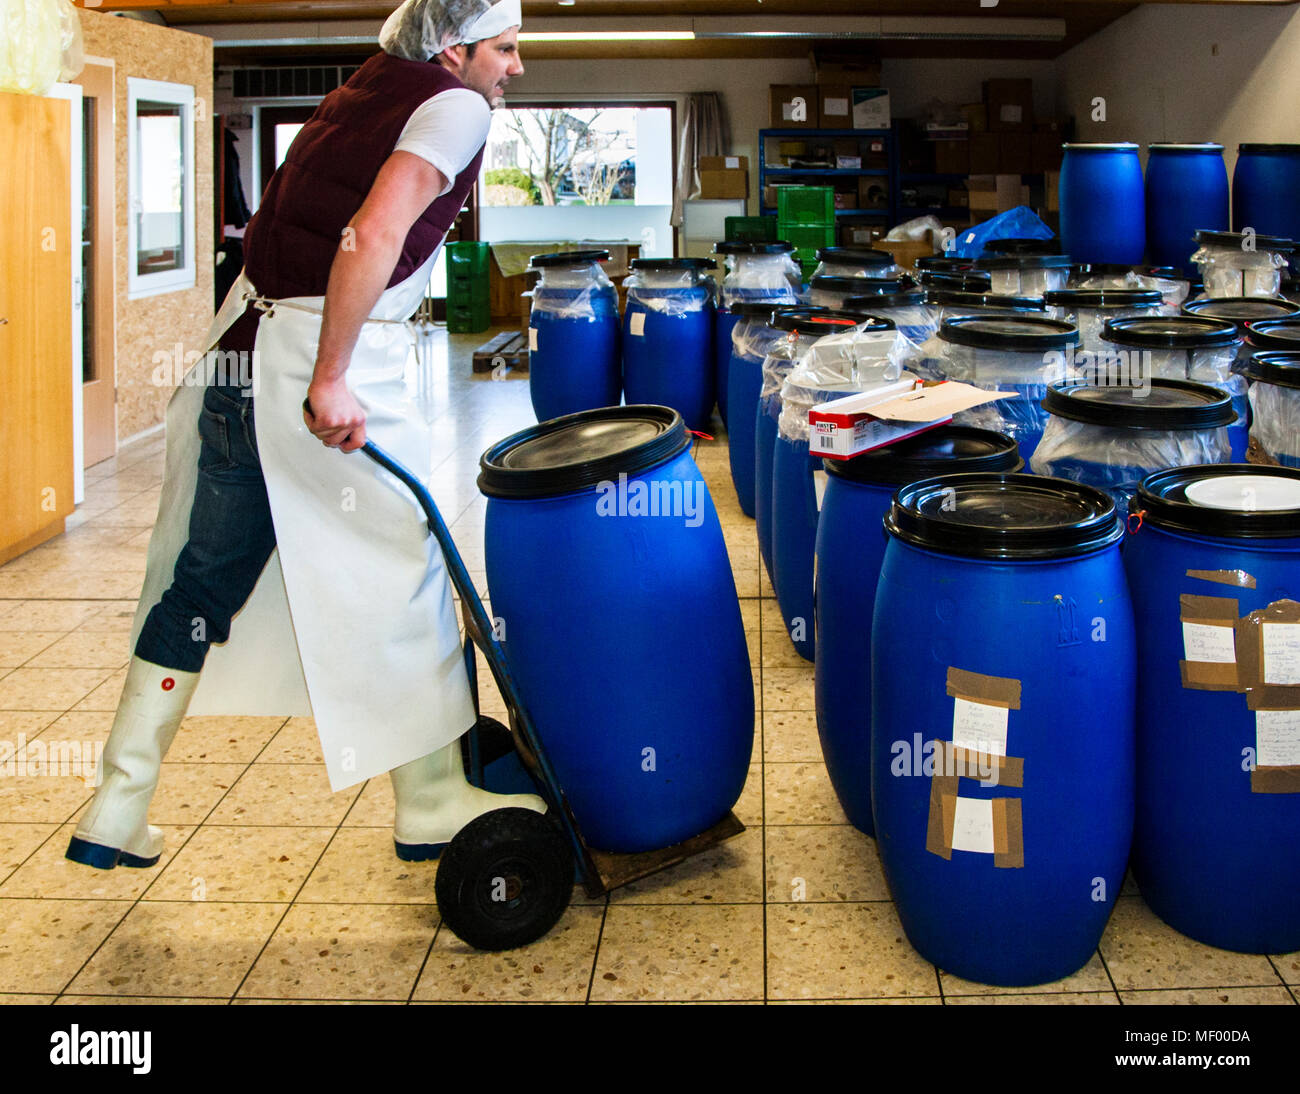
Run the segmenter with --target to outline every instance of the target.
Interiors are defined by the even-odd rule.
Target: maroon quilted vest
[[[326,96],[295,138],[284,161],[266,187],[258,210],[244,232],[245,273],[261,294],[274,298],[325,295],[331,265],[345,227],[356,213],[414,110],[434,95],[465,85],[437,62],[415,62],[380,53],[370,58],[346,83]],[[446,236],[478,175],[483,152],[482,148],[445,194],[432,202],[411,227],[387,287],[399,284],[420,268]]]

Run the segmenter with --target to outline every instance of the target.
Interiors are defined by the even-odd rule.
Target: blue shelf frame
[[[900,221],[898,199],[900,185],[897,123],[889,129],[848,129],[768,128],[759,130],[759,215],[776,215],[777,208],[764,204],[763,197],[769,178],[788,180],[794,178],[825,179],[871,177],[888,180],[888,202],[886,206],[868,209],[835,210],[836,221],[843,217],[884,218],[888,227]],[[800,139],[849,138],[863,140],[882,140],[885,144],[886,168],[847,169],[768,167],[766,160],[766,142],[768,138]]]

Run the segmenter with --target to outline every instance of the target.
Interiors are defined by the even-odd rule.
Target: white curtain
[[[698,163],[701,156],[717,156],[729,154],[731,141],[729,125],[720,95],[715,92],[693,93],[688,96],[680,141],[678,167],[671,222],[675,228],[683,224],[684,203],[700,192],[700,184]]]

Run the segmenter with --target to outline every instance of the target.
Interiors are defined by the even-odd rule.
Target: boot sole
[[[404,844],[395,840],[394,844],[397,857],[402,861],[413,862],[429,861],[438,859],[446,847],[448,843],[422,844]]]
[[[160,859],[160,855],[149,858],[144,858],[122,850],[92,843],[73,836],[64,857],[69,860],[101,870],[110,870],[119,865],[130,868],[147,868],[156,865]]]

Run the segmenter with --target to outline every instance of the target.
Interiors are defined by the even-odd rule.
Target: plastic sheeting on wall
[[[0,26],[4,27],[0,39],[0,91],[44,96],[55,83],[74,79],[84,68],[83,43],[79,15],[70,0],[0,0]]]

